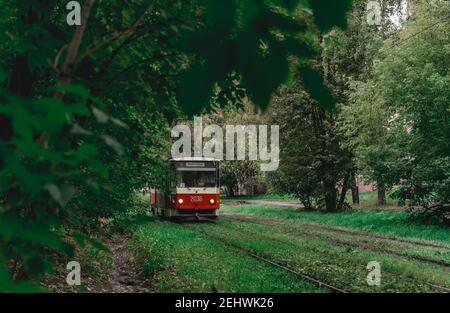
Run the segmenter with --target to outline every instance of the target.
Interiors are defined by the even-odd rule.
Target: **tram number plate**
[[[191,196],[190,199],[191,202],[202,202],[203,200],[203,196]]]

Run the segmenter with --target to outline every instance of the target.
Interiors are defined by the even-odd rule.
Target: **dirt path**
[[[300,202],[292,202],[280,200],[238,200],[234,201],[231,201],[227,204],[238,205],[243,204],[266,205],[271,205],[280,207],[285,208],[291,208],[296,209],[303,208],[303,204]],[[399,212],[407,210],[405,207],[389,206],[384,206],[373,208],[367,207],[353,206],[355,210],[359,210],[362,208],[370,210],[387,211],[392,211]]]
[[[150,282],[146,279],[142,277],[141,273],[134,263],[131,261],[126,249],[126,245],[127,239],[126,235],[119,235],[115,234],[107,244],[112,254],[112,264],[109,276],[110,276],[109,282],[110,286],[109,292],[116,293],[143,293],[148,291],[148,286],[150,286]]]
[[[275,200],[239,200],[238,203],[241,204],[247,204],[266,205],[272,205],[287,208],[292,208],[296,209],[304,206],[299,202],[290,202]]]

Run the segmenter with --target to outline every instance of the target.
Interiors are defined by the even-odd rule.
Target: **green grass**
[[[402,257],[374,249],[375,248],[394,250],[408,254],[425,255],[433,256],[433,258],[448,260],[450,256],[447,252],[443,253],[426,248],[407,248],[400,243],[378,241],[368,242],[364,239],[330,232],[326,232],[311,228],[304,229],[300,226],[276,224],[264,225],[231,220],[223,218],[215,224],[195,224],[194,228],[227,242],[259,253],[270,259],[277,260],[296,270],[348,291],[377,292],[432,292],[433,288],[423,282],[427,281],[446,286],[450,284],[450,273],[448,268]],[[376,289],[367,285],[366,280],[367,273],[366,266],[373,259],[381,263],[383,275],[382,285]],[[352,247],[340,243],[335,240],[343,240],[345,237],[357,246]],[[292,224],[292,222],[285,221],[286,224]]]
[[[155,221],[139,227],[135,232],[129,244],[132,251],[143,267],[146,275],[151,275],[153,291],[158,292],[212,292],[216,291],[223,292],[312,292],[325,291],[289,273],[284,272],[241,253],[236,249],[225,246],[218,241],[206,237],[181,225],[172,223]]]
[[[298,276],[281,270],[242,253],[237,247],[253,251],[268,258],[284,264],[295,270],[351,292],[436,292],[427,282],[449,287],[450,281],[449,271],[447,267],[411,259],[386,252],[384,249],[412,255],[426,256],[435,259],[448,261],[450,256],[448,252],[419,246],[409,247],[397,242],[387,242],[380,239],[367,240],[366,238],[317,229],[313,227],[306,228],[292,219],[286,220],[282,223],[276,219],[271,219],[268,224],[256,224],[252,222],[236,221],[223,217],[215,223],[189,223],[177,224],[164,221],[154,220],[140,226],[135,230],[129,246],[137,261],[142,265],[145,275],[149,276],[153,287],[150,291],[161,292],[324,292]],[[368,286],[366,282],[367,271],[365,266],[374,259],[382,264],[382,285],[378,287]],[[351,241],[355,246],[344,245],[341,241]]]
[[[284,218],[291,220],[311,222],[339,226],[397,236],[448,243],[450,243],[450,228],[444,226],[420,224],[412,220],[407,212],[381,211],[363,210],[357,211],[333,213],[317,212],[308,212],[291,209],[265,205],[242,205],[234,206],[223,204],[220,209],[224,212],[266,216]]]
[[[450,251],[444,247],[428,247],[371,237],[370,232],[399,237],[412,238],[450,244],[450,228],[433,225],[422,225],[414,222],[406,212],[364,210],[336,213],[308,212],[265,205],[233,205],[221,204],[222,213],[244,214],[250,221],[237,220],[224,215],[214,223],[186,223],[178,224],[147,217],[147,222],[134,228],[128,245],[131,253],[151,282],[151,291],[160,292],[324,292],[328,290],[318,288],[308,281],[244,254],[238,247],[249,250],[286,265],[295,270],[351,292],[437,292],[429,283],[450,287],[450,273],[448,267],[428,261],[450,261]],[[367,263],[374,260],[380,262],[382,269],[382,285],[378,287],[367,286]],[[331,228],[318,228],[315,223],[367,231],[369,236],[337,231]],[[301,224],[306,221],[313,224]]]
[[[360,193],[359,196],[360,204],[358,205],[354,205],[354,207],[361,208],[371,208],[376,207],[374,208],[391,207],[398,207],[397,202],[386,194],[386,205],[382,206],[378,205],[378,196],[376,191],[370,191],[372,192],[368,192]],[[347,192],[346,196],[346,200],[350,203],[352,203],[352,197],[351,192]]]

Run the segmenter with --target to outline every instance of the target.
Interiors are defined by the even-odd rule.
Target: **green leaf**
[[[91,144],[82,144],[82,145],[78,147],[75,153],[77,157],[81,160],[86,159],[91,159],[96,157],[98,153],[98,151],[97,147]]]
[[[347,20],[346,15],[352,4],[352,0],[308,0],[310,6],[314,13],[313,18],[314,22],[321,31],[325,32],[336,26],[345,29],[347,26]]]
[[[120,127],[125,128],[127,127],[127,124],[126,124],[122,121],[119,119],[112,117],[110,117],[111,122],[116,125]]]
[[[314,99],[325,109],[330,111],[334,109],[335,105],[335,101],[329,89],[325,85],[321,76],[314,70],[306,66],[302,66],[300,69],[300,77],[302,81],[305,88],[313,99]]]
[[[76,122],[72,127],[71,132],[72,134],[79,135],[84,135],[89,136],[93,134],[91,131],[85,129],[78,124]]]
[[[206,9],[206,15],[211,28],[211,31],[216,33],[219,32],[229,32],[233,28],[236,18],[235,18],[237,6],[236,0],[218,1],[211,1],[207,0],[203,1]]]
[[[0,292],[4,293],[7,292],[23,292],[21,293],[30,292],[40,292],[44,291],[42,287],[38,284],[33,282],[28,282],[24,281],[20,282],[15,282],[12,278],[11,274],[8,272],[8,268],[6,266],[6,259],[1,250],[0,251]]]
[[[8,75],[6,71],[1,67],[0,68],[0,84],[5,82],[8,78]]]
[[[63,207],[69,202],[74,195],[75,193],[75,189],[73,186],[67,185],[61,185],[59,188],[57,185],[53,184],[46,184],[44,187],[49,193],[54,200]]]
[[[208,100],[211,94],[213,82],[208,73],[208,67],[200,65],[195,65],[182,75],[181,86],[179,99],[180,105],[184,112],[191,116],[201,112],[204,107],[207,106]]]
[[[38,245],[45,246],[52,249],[63,252],[69,255],[73,255],[73,248],[52,231],[49,229],[53,229],[58,224],[57,220],[49,218],[38,212],[36,212],[36,217],[32,220],[26,220],[13,213],[8,212],[0,216],[0,235],[6,240],[13,240],[18,239]]]
[[[51,87],[50,90],[60,91],[77,96],[78,96],[85,99],[92,97],[91,96],[89,91],[85,86],[77,84],[65,84],[67,85],[55,86]]]
[[[241,70],[243,78],[243,84],[247,91],[249,96],[253,102],[263,109],[265,109],[269,103],[273,92],[284,82],[286,82],[289,75],[289,70],[286,52],[283,47],[272,43],[269,53],[262,57],[256,50],[254,54],[247,50],[246,57],[240,61],[239,68]]]

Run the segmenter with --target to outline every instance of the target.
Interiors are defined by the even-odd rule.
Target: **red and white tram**
[[[219,176],[219,161],[211,158],[198,158],[192,157],[188,158],[170,159],[170,172],[168,176],[167,189],[165,193],[158,190],[152,190],[150,197],[150,203],[154,211],[163,216],[169,218],[177,218],[201,220],[209,220],[217,218],[220,205]]]

